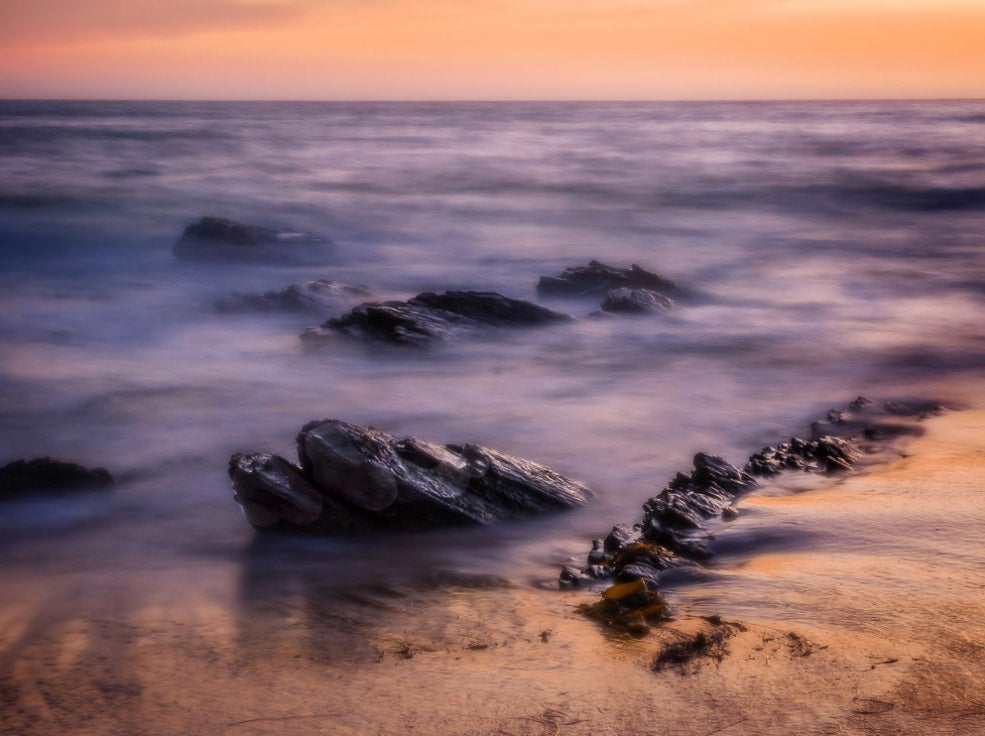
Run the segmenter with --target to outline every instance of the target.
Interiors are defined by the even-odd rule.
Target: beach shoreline
[[[609,633],[577,613],[576,606],[593,598],[584,590],[556,591],[490,577],[468,577],[416,591],[371,586],[339,597],[311,581],[246,604],[234,602],[235,592],[204,581],[196,595],[177,597],[167,576],[141,580],[106,573],[102,580],[39,580],[30,576],[7,575],[3,581],[0,733],[21,734],[310,734],[680,734],[980,734],[985,723],[985,639],[976,623],[984,617],[985,565],[981,565],[985,450],[980,443],[985,411],[969,410],[934,417],[898,460],[802,494],[749,496],[739,504],[751,523],[800,518],[811,524],[846,523],[845,513],[856,515],[865,531],[874,522],[904,527],[909,507],[931,503],[941,506],[937,525],[912,541],[913,556],[885,546],[830,554],[807,547],[791,553],[753,552],[735,566],[727,559],[714,570],[718,582],[675,591],[677,619],[641,639]],[[654,671],[654,659],[671,644],[710,626],[703,617],[716,614],[741,624],[723,644],[725,653]],[[744,577],[775,579],[777,600],[753,618],[743,606]],[[951,538],[964,536],[962,556],[949,559]],[[64,592],[84,584],[91,592],[74,600]]]

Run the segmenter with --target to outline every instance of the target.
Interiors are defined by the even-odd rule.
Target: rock
[[[750,475],[729,464],[722,458],[699,452],[694,458],[694,470],[689,474],[679,473],[661,493],[644,504],[644,528],[699,529],[704,522],[721,514],[740,495],[754,487],[756,483]]]
[[[78,464],[56,460],[49,457],[42,457],[29,460],[16,460],[0,468],[0,497],[10,496],[25,492],[36,491],[61,491],[108,488],[113,485],[113,478],[105,468],[88,469]]]
[[[235,454],[230,458],[229,473],[235,492],[235,500],[240,504],[247,519],[255,527],[260,528],[272,526],[282,521],[293,525],[303,525],[312,523],[321,515],[323,504],[322,496],[302,475],[300,469],[280,457],[262,453],[248,455]]]
[[[297,436],[300,469],[280,457],[263,454],[232,456],[229,474],[248,519],[257,527],[279,526],[319,533],[330,533],[387,529],[417,529],[466,524],[486,524],[526,517],[583,505],[595,496],[588,488],[539,464],[472,444],[443,446],[413,437],[400,439],[372,428],[359,427],[337,420],[326,420],[308,423]]]
[[[624,524],[617,524],[612,529],[610,533],[605,539],[603,544],[605,551],[611,554],[617,552],[635,540],[638,535],[634,529]]]
[[[669,618],[666,603],[658,591],[652,588],[642,577],[628,582],[616,583],[603,592],[600,600],[593,604],[580,604],[579,611],[611,628],[625,631],[636,636],[642,636],[648,633],[651,625],[659,623]]]
[[[600,308],[605,312],[614,313],[641,314],[668,311],[672,309],[674,303],[670,298],[650,289],[632,289],[625,287],[609,290]]]
[[[881,408],[860,396],[844,410],[832,410],[812,424],[813,435],[810,439],[794,438],[779,445],[766,447],[752,455],[741,470],[721,458],[704,453],[694,455],[694,469],[689,473],[678,473],[658,495],[645,501],[643,519],[633,526],[617,525],[604,540],[595,540],[584,568],[566,567],[560,578],[561,587],[571,587],[606,579],[629,585],[636,579],[655,591],[662,571],[688,564],[695,565],[711,556],[711,552],[699,536],[711,520],[733,520],[738,515],[734,505],[736,500],[757,487],[757,478],[771,477],[787,471],[833,473],[850,470],[863,458],[863,452],[883,452],[895,438],[915,434],[912,424],[899,424],[901,416],[921,418],[943,410],[939,404],[932,402],[888,402]],[[639,624],[639,613],[621,607],[613,614],[613,605],[604,602],[585,611],[601,621],[600,610],[610,616],[612,625],[625,628],[627,621]]]
[[[218,311],[227,313],[238,312],[306,312],[332,310],[348,306],[357,301],[372,297],[372,292],[364,286],[352,286],[326,280],[316,280],[291,285],[279,290],[271,290],[258,294],[242,293],[238,292],[215,302],[215,306]]]
[[[808,440],[796,437],[775,447],[769,446],[750,456],[744,469],[748,474],[759,477],[771,477],[789,470],[812,472],[834,473],[848,470],[861,458],[861,451],[857,442],[842,438],[825,435],[816,439]]]
[[[450,291],[440,294],[428,292],[419,294],[408,301],[394,301],[362,304],[340,317],[331,319],[319,327],[311,327],[302,334],[303,339],[319,339],[344,334],[365,339],[417,345],[445,339],[484,327],[524,327],[571,320],[568,316],[525,301],[513,299],[491,292]]]
[[[538,285],[538,290],[541,294],[567,296],[597,296],[612,290],[621,288],[650,290],[665,297],[674,298],[685,298],[691,295],[676,283],[657,274],[650,272],[635,264],[628,269],[609,266],[593,259],[588,265],[567,268],[558,276],[541,276]]]
[[[187,226],[182,236],[174,245],[173,252],[176,257],[187,260],[290,260],[304,254],[310,254],[331,245],[331,241],[321,236],[285,229],[277,229],[254,226],[216,217],[203,217],[197,222]]]

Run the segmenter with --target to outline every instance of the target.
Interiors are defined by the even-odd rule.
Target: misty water
[[[741,463],[750,452],[801,431],[818,414],[863,394],[879,399],[918,396],[965,404],[985,362],[985,102],[463,104],[7,102],[0,107],[0,462],[46,455],[110,469],[118,481],[113,491],[14,499],[0,507],[0,544],[8,577],[43,581],[77,603],[137,579],[175,596],[204,594],[212,586],[242,596],[263,595],[261,582],[304,574],[340,588],[385,580],[396,584],[445,570],[500,575],[520,584],[553,580],[569,556],[584,557],[592,537],[639,518],[640,507],[701,449]],[[488,528],[357,538],[258,541],[233,500],[225,469],[231,452],[262,450],[294,456],[294,436],[304,422],[332,417],[440,442],[476,442],[543,463],[596,489],[598,502],[576,512]],[[479,289],[537,301],[537,278],[595,258],[619,267],[637,263],[691,288],[699,298],[662,315],[597,318],[598,300],[540,300],[578,320],[533,330],[492,331],[419,350],[340,338],[313,349],[298,334],[333,314],[220,313],[213,304],[234,292],[260,292],[315,278],[365,285],[382,298],[406,298],[424,290]],[[205,214],[322,234],[334,247],[290,263],[204,263],[177,260],[170,250],[185,226]],[[776,550],[817,543],[817,536],[789,534],[773,539]],[[829,530],[827,545],[845,544],[859,532],[848,525]],[[743,552],[733,542],[719,564]]]

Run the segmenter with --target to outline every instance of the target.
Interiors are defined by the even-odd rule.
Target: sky
[[[985,97],[985,0],[0,0],[0,98],[199,99],[757,99]]]

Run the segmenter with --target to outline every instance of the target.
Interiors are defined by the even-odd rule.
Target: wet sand
[[[8,566],[0,582],[0,734],[438,734],[708,736],[715,734],[938,734],[980,736],[985,730],[985,490],[985,411],[961,411],[927,421],[928,434],[908,445],[906,458],[818,490],[746,498],[733,530],[790,528],[809,539],[815,529],[858,529],[855,549],[831,549],[822,541],[780,551],[767,546],[719,560],[710,580],[673,593],[678,619],[641,640],[609,634],[575,612],[591,594],[540,589],[523,581],[463,577],[427,585],[382,585],[342,592],[311,572],[286,580],[247,580],[226,560],[196,570],[192,587],[181,570],[155,576],[63,570],[41,578],[26,563]],[[744,626],[724,643],[728,654],[654,672],[651,664],[663,648],[709,624],[700,617],[717,613]]]

